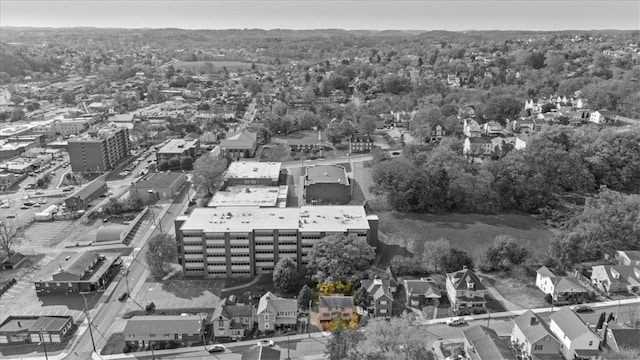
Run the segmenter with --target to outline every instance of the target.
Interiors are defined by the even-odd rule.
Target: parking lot
[[[71,221],[57,221],[53,222],[37,222],[30,225],[23,233],[23,241],[21,246],[38,247],[48,247],[52,245],[52,241],[74,222]]]

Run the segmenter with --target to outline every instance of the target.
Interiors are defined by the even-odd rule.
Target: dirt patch
[[[483,274],[481,274],[482,279],[493,285],[498,292],[504,297],[524,309],[536,308],[549,306],[544,300],[544,293],[535,286],[535,277],[531,276],[521,277],[515,278],[507,273],[491,274]]]

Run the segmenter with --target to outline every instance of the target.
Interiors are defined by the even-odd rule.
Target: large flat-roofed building
[[[243,185],[257,185],[276,186],[278,185],[281,171],[281,163],[275,162],[232,162],[229,166],[224,176],[226,186]]]
[[[129,131],[125,128],[115,128],[111,127],[101,129],[97,131],[91,130],[85,135],[72,138],[67,141],[67,149],[69,153],[72,172],[101,172],[111,170],[123,159],[129,156],[131,147],[129,137]]]
[[[367,240],[373,246],[377,241],[378,220],[376,216],[368,216],[362,206],[304,206],[300,208],[269,208],[247,207],[197,208],[188,216],[179,217],[175,223],[176,237],[180,248],[179,261],[183,266],[185,275],[209,278],[251,276],[271,273],[279,259],[283,257],[290,257],[298,264],[306,265],[309,260],[308,254],[312,246],[325,236],[336,234],[353,234]]]
[[[346,170],[343,166],[335,165],[316,165],[314,166],[306,167],[306,173],[304,179],[304,194],[306,203],[319,204],[347,204],[350,200],[350,182]]]
[[[105,290],[110,282],[116,274],[117,270],[122,263],[119,253],[97,253],[88,251],[79,253],[69,252],[63,252],[57,257],[44,267],[39,277],[34,280],[36,290],[38,294],[45,293],[54,293],[61,294],[85,292]]]
[[[66,339],[66,337],[73,328],[73,318],[70,316],[9,316],[5,321],[0,324],[0,344],[23,343],[60,343]]]
[[[208,204],[208,207],[239,207],[243,206],[264,208],[267,207],[286,207],[288,188],[287,184],[278,186],[232,186],[228,187],[223,191],[216,192]]]
[[[175,157],[179,158],[187,156],[194,158],[200,149],[200,140],[196,139],[171,139],[163,146],[158,150],[156,154],[157,162],[159,163],[164,160],[168,161],[170,159]]]
[[[130,189],[130,194],[137,194],[145,203],[160,200],[164,200],[173,199],[181,190],[186,182],[186,175],[183,173],[152,173],[136,182]]]

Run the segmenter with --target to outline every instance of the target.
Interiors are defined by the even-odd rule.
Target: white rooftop
[[[277,162],[232,162],[229,166],[225,175],[225,179],[251,178],[252,179],[278,179],[281,168],[281,163]]]
[[[288,186],[284,185],[279,187],[271,186],[230,186],[224,191],[217,191],[209,203],[207,207],[251,206],[264,207],[276,207],[278,204],[278,199],[283,197],[286,202]]]
[[[158,153],[166,153],[170,154],[181,153],[186,149],[192,148],[196,145],[199,140],[175,139],[170,139],[160,150],[159,148]]]
[[[349,230],[369,230],[369,225],[364,207],[360,206],[304,206],[300,208],[269,208],[247,207],[195,208],[181,228],[182,231],[202,231],[206,233],[235,232],[248,232],[256,230],[288,229],[293,230],[297,229],[302,232],[345,232]]]

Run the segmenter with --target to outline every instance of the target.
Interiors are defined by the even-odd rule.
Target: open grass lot
[[[481,276],[484,282],[489,284],[496,288],[505,298],[524,309],[536,308],[550,306],[544,300],[544,293],[535,286],[535,275],[526,274],[523,278],[523,274],[518,274],[517,277],[503,273],[496,273],[486,274],[484,272]]]
[[[182,61],[177,61],[171,64],[176,69],[185,70],[190,69],[197,73],[203,72],[207,72],[214,71],[212,72],[221,71],[225,66],[228,71],[247,70],[251,68],[252,63],[248,62],[230,61],[196,61],[192,62]],[[263,68],[270,65],[262,64],[256,64],[257,67]],[[209,65],[212,64],[213,68]]]
[[[436,240],[442,237],[447,238],[453,246],[467,251],[474,259],[481,255],[488,246],[492,245],[496,236],[504,234],[523,240],[528,250],[535,254],[546,250],[553,234],[550,230],[530,216],[515,214],[482,215],[478,214],[450,214],[442,215],[401,213],[393,211],[373,211],[379,218],[379,229],[382,234],[381,240],[387,244],[386,248],[389,253],[385,253],[379,261],[381,266],[386,266],[395,255],[407,255],[404,247],[407,236],[411,235],[424,240]]]
[[[219,302],[221,290],[224,286],[225,280],[211,280],[181,279],[178,278],[161,282],[149,281],[145,282],[140,291],[135,297],[135,302],[143,306],[153,302],[157,309],[183,309],[206,308],[214,308]],[[141,309],[130,300],[127,304],[128,311]]]

